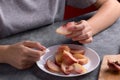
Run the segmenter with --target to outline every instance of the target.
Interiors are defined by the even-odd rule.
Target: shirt
[[[51,24],[57,21],[61,21],[63,19],[64,13],[65,4],[75,6],[75,7],[79,7],[84,8],[89,6],[95,2],[95,0],[65,0],[67,1],[63,0],[0,0],[0,38],[5,37],[9,35],[13,34],[27,30],[39,27],[41,27],[45,25]],[[76,5],[77,3],[77,6]]]

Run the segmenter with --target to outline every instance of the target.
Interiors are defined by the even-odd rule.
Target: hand
[[[7,63],[19,69],[25,69],[31,67],[34,63],[40,59],[40,55],[41,57],[44,53],[46,48],[39,43],[38,42],[28,41],[23,41],[25,42],[21,42],[11,45],[8,46],[5,52],[5,56],[4,57],[5,63]]]
[[[66,35],[66,37],[70,38],[74,41],[78,41],[80,43],[84,43],[82,44],[89,43],[93,40],[92,35],[92,28],[87,21],[83,20],[80,20],[82,21],[75,23],[77,22],[68,22],[66,25],[67,29],[72,32],[71,33],[71,34]]]

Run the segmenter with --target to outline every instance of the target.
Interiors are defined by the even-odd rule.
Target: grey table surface
[[[15,68],[7,64],[0,64],[0,80],[97,80],[98,78],[99,73],[100,65],[93,71],[85,75],[76,77],[66,78],[55,76],[48,74],[39,69],[36,64],[31,67],[30,69],[24,70],[18,70]],[[68,21],[63,21],[61,22],[57,22],[51,25],[48,25],[41,28],[39,28],[32,30],[27,31],[10,36],[2,39],[0,39],[0,44],[12,44],[21,41],[28,40],[37,41],[41,43],[47,47],[59,44],[70,43],[79,44],[78,42],[74,42],[70,39],[68,39],[61,35],[56,34],[55,32],[56,28],[57,28],[61,25],[67,22]],[[120,45],[120,19],[118,19],[112,26],[107,29],[94,36],[94,41],[91,43],[83,45],[84,46],[89,47],[96,51],[100,57],[101,61],[102,61],[104,55],[111,54],[116,54],[120,53],[119,51]],[[91,17],[94,13],[90,13],[79,17],[68,20],[69,21],[73,21],[73,20],[77,21],[83,19],[87,19]]]

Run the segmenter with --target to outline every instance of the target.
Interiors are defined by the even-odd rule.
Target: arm
[[[0,63],[5,63],[5,59],[4,61],[5,57],[5,52],[8,46],[9,45],[0,45]]]
[[[113,24],[120,16],[120,3],[116,0],[98,0],[95,5],[96,7],[97,9],[98,7],[98,10],[96,14],[88,20],[87,20],[89,24],[93,29],[92,28],[93,35],[94,35],[99,32],[103,30]]]
[[[67,28],[67,30],[71,31],[71,34],[66,35],[67,37],[72,39],[73,41],[77,41],[84,44],[86,43],[90,43],[92,41],[93,37],[93,35],[94,35],[103,30],[107,28],[115,22],[120,16],[120,3],[116,0],[98,0],[95,5],[95,6],[98,10],[96,14],[91,17],[91,18],[86,21],[87,20],[82,20],[79,22],[78,23],[74,22],[70,22],[65,25]]]

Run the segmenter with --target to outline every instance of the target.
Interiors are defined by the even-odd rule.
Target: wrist
[[[97,31],[94,26],[92,22],[89,20],[87,20],[88,23],[91,28],[92,34],[93,37],[97,32]]]
[[[10,45],[1,45],[0,48],[0,63],[6,63],[6,58],[8,50],[7,52],[7,50],[9,46]]]

